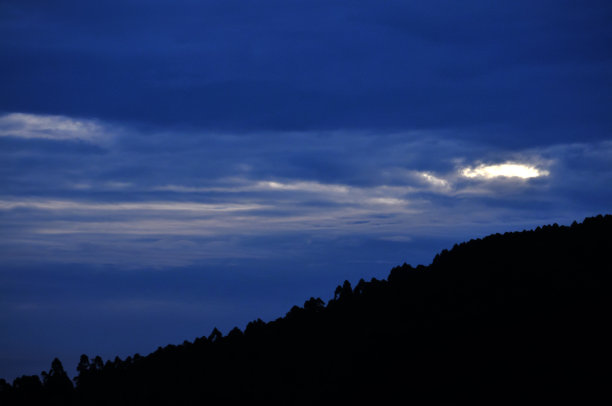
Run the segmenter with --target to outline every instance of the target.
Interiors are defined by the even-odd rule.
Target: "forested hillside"
[[[612,215],[594,217],[568,226],[549,225],[530,231],[497,234],[463,243],[440,253],[429,266],[402,265],[392,269],[387,280],[360,281],[354,288],[348,281],[337,288],[328,303],[313,297],[301,307],[295,306],[283,317],[270,322],[252,321],[243,331],[236,328],[224,336],[216,329],[209,335],[181,345],[169,345],[148,355],[106,361],[83,355],[73,384],[57,359],[44,375],[19,377],[11,384],[0,381],[0,404],[153,405],[246,404],[260,400],[263,404],[385,404],[528,403],[567,400],[587,402],[599,399],[607,382],[604,373],[608,366],[603,350],[610,345],[607,333],[610,257],[612,250]]]

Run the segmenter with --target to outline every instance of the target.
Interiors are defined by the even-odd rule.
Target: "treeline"
[[[612,251],[612,215],[587,218],[582,224],[544,226],[532,231],[497,234],[463,243],[441,252],[428,267],[404,265],[393,268],[386,280],[361,281],[354,287],[347,281],[337,288],[327,304],[319,298],[311,298],[301,307],[295,306],[283,317],[267,323],[259,319],[249,323],[243,331],[235,327],[225,336],[215,328],[210,335],[179,345],[169,345],[148,355],[104,361],[99,357],[81,356],[73,384],[67,376],[59,360],[54,360],[49,372],[15,379],[12,385],[0,379],[0,403],[8,405],[44,404],[81,405],[180,405],[264,403],[269,404],[387,404],[524,403],[566,401],[594,402],[606,387],[604,353],[610,343],[607,338],[610,255]]]

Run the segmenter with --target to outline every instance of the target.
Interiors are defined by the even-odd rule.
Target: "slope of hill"
[[[404,403],[425,404],[549,402],[572,399],[583,402],[598,399],[606,385],[604,350],[608,345],[607,333],[610,256],[612,249],[612,215],[592,217],[568,227],[553,225],[530,231],[497,234],[464,243],[438,254],[430,266],[403,265],[392,269],[387,280],[360,281],[354,288],[347,282],[335,289],[334,296],[327,304],[313,297],[301,307],[294,306],[284,317],[268,323],[259,320],[249,323],[243,332],[236,328],[223,337],[216,329],[209,335],[177,346],[170,345],[144,357],[138,355],[105,363],[98,357],[91,359],[82,355],[73,389],[58,360],[40,382],[38,376],[17,378],[13,384],[0,383],[0,400],[5,404],[149,405],[234,404],[262,401],[266,404],[327,404]]]

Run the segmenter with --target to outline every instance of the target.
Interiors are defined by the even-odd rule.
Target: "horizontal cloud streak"
[[[92,203],[75,201],[57,200],[47,200],[37,201],[33,200],[17,201],[6,201],[0,200],[0,210],[9,210],[19,208],[30,208],[44,210],[73,210],[96,211],[174,211],[201,212],[223,212],[234,211],[257,210],[265,208],[265,206],[258,205],[238,204],[228,204],[224,205],[206,204],[191,202],[142,202]]]
[[[20,113],[11,113],[0,116],[0,137],[12,137],[28,139],[44,139],[60,141],[70,140],[74,140],[98,143],[108,142],[111,136],[107,130],[106,130],[94,120],[75,119],[63,116],[55,115],[40,115]]]

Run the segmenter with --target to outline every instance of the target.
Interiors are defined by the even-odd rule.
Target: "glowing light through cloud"
[[[461,169],[461,175],[468,178],[478,178],[489,179],[501,177],[527,179],[540,177],[549,175],[549,172],[531,165],[509,162],[501,164],[493,165],[488,165],[482,164],[473,168],[469,167]]]

